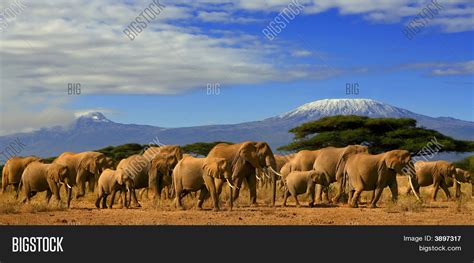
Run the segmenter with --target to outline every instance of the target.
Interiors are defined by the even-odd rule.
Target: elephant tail
[[[8,166],[5,164],[4,168],[3,166],[2,175],[2,192],[4,192],[8,183]]]
[[[17,189],[16,196],[17,197],[18,197],[20,192],[23,185],[23,176],[20,180],[20,182]]]

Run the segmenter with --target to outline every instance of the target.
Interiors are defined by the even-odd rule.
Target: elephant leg
[[[132,197],[136,207],[141,207],[141,205],[138,201],[136,196],[136,192],[135,189],[130,189]]]
[[[342,195],[343,189],[344,191],[343,186],[343,182],[342,177],[337,180],[336,185],[338,186],[337,188],[337,192],[333,199],[332,198],[332,203],[338,203]]]
[[[204,202],[208,197],[209,196],[209,192],[207,188],[206,189],[205,187],[201,189],[199,195],[197,203],[197,208],[201,210],[202,208],[202,206]]]
[[[70,205],[70,204],[72,196],[72,190],[73,189],[70,188],[66,189],[67,193],[67,206],[69,209]]]
[[[322,188],[322,201],[325,202],[330,203],[329,192],[329,186],[325,186],[323,187]]]
[[[283,203],[283,207],[286,207],[287,205],[287,200],[290,194],[289,190],[285,190]]]
[[[459,183],[455,181],[455,195],[456,199],[459,199],[461,196],[461,184],[459,184]]]
[[[46,192],[46,203],[49,204],[49,202],[52,196],[52,194],[51,190],[48,189]]]
[[[436,197],[440,187],[440,183],[441,182],[438,181],[434,182],[433,186],[432,199],[434,201],[436,201]]]
[[[316,188],[314,184],[310,183],[309,185],[308,183],[308,187],[307,191],[309,194],[309,201],[308,206],[311,207],[309,208],[314,207],[315,197],[315,192]]]
[[[296,192],[294,195],[292,194],[295,200],[296,206],[297,208],[301,207],[301,206],[298,200]]]
[[[14,183],[16,184],[13,184],[14,191],[17,192],[18,192],[19,187],[19,183]]]
[[[178,209],[185,210],[183,205],[182,202],[182,198],[187,194],[186,191],[179,189],[176,190],[175,205],[176,205]]]
[[[390,190],[392,194],[392,201],[395,202],[398,200],[398,184],[396,180],[396,178],[389,186]]]
[[[449,191],[448,187],[444,181],[443,180],[440,184],[441,189],[445,192],[446,197],[446,201],[449,201],[451,199],[451,195]]]
[[[317,203],[321,203],[322,201],[322,192],[321,185],[316,184],[315,187],[315,198]]]
[[[104,193],[103,195],[102,202],[102,208],[105,209],[107,208],[106,202],[108,194]]]
[[[370,206],[371,208],[375,208],[377,207],[376,205],[381,196],[382,193],[384,188],[383,187],[380,187],[376,188],[374,196]]]
[[[256,186],[257,182],[256,180],[256,176],[250,176],[246,178],[249,189],[250,199],[250,204],[253,206],[257,206],[257,197]]]
[[[355,191],[354,190],[350,190],[348,196],[347,204],[349,204],[350,206],[351,202],[351,201],[353,197]]]
[[[109,204],[109,208],[113,209],[112,208],[114,203],[116,192],[117,194],[117,189],[113,189],[111,195],[111,199]],[[124,207],[127,207],[127,200],[126,193],[125,191],[125,195],[124,199],[125,199],[124,203]],[[121,196],[122,192],[122,190],[120,194]]]
[[[357,208],[358,206],[359,199],[360,195],[361,194],[363,190],[356,190],[353,194],[352,199],[350,201],[350,206],[354,208]]]
[[[100,202],[103,196],[103,194],[99,193],[98,197],[95,202],[95,204],[96,208],[100,209]]]

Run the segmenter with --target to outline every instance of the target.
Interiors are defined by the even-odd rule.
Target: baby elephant
[[[65,166],[58,164],[46,164],[38,162],[33,162],[27,166],[23,173],[19,188],[24,187],[25,195],[26,196],[23,202],[30,201],[31,197],[35,196],[39,192],[48,191],[46,196],[48,204],[53,193],[58,203],[60,200],[59,189],[58,184],[65,184],[68,188],[72,188],[71,187],[68,182],[68,178],[67,176],[68,170],[67,166]]]
[[[314,206],[315,185],[319,184],[323,186],[329,186],[329,178],[325,174],[321,173],[312,170],[310,171],[294,171],[288,174],[285,179],[285,183],[287,188],[285,192],[284,197],[283,206],[285,206],[288,198],[290,194],[294,197],[297,207],[300,207],[300,204],[297,198],[298,195],[308,193],[310,197],[309,204],[309,208]]]
[[[131,176],[130,176],[121,169],[115,170],[109,169],[105,169],[102,173],[99,178],[98,183],[98,197],[95,203],[96,207],[100,209],[100,202],[102,199],[102,208],[107,208],[106,202],[108,194],[112,194],[111,200],[109,208],[112,208],[116,192],[119,191],[122,193],[125,193],[126,189],[129,194],[131,191],[131,187],[133,187],[133,180]],[[126,194],[124,194],[124,206],[128,208],[129,206],[129,201],[127,204],[127,198]]]

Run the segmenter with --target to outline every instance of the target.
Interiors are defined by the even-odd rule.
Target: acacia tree
[[[436,131],[416,126],[416,120],[408,118],[371,118],[362,116],[348,115],[339,115],[337,116],[325,117],[316,121],[308,122],[294,128],[289,131],[295,135],[294,141],[288,145],[278,148],[278,150],[286,151],[313,150],[330,146],[339,147],[343,147],[352,144],[361,144],[369,146],[370,152],[377,153],[395,149],[409,150],[412,154],[419,152],[425,145],[434,138],[440,146],[439,151],[452,151],[461,152],[474,151],[474,142],[457,140]]]

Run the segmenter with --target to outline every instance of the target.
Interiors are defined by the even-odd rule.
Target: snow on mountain
[[[307,118],[340,115],[362,115],[370,117],[405,117],[413,114],[412,112],[370,99],[324,99],[305,104],[289,112],[279,115],[278,118],[286,119],[298,116],[303,116]]]

